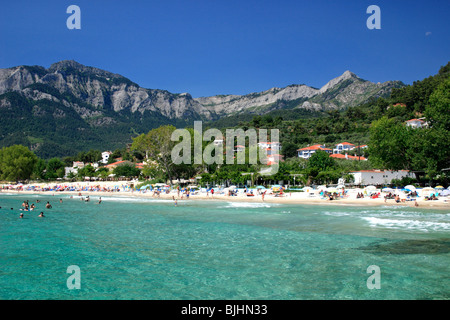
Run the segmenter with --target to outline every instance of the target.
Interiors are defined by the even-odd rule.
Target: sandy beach
[[[237,196],[230,196],[223,194],[208,194],[199,191],[194,194],[190,194],[189,198],[180,192],[179,197],[176,190],[173,190],[168,193],[161,192],[160,195],[154,195],[154,192],[149,190],[143,191],[136,191],[130,188],[126,188],[126,182],[78,182],[71,185],[77,188],[83,188],[97,186],[101,188],[110,188],[112,191],[40,191],[26,190],[27,186],[23,185],[23,190],[1,190],[0,195],[9,193],[20,194],[36,194],[44,196],[58,197],[58,195],[72,195],[77,198],[80,193],[82,197],[107,197],[101,199],[106,202],[108,197],[113,196],[171,200],[174,198],[178,200],[222,201],[234,201],[243,202],[293,204],[315,205],[352,206],[392,206],[415,207],[415,201],[402,201],[398,204],[392,199],[384,199],[385,193],[381,193],[379,197],[374,199],[367,196],[363,198],[356,198],[356,194],[363,189],[346,189],[347,193],[345,197],[339,197],[335,200],[329,200],[321,197],[319,189],[311,193],[303,192],[288,192],[279,197],[267,192],[263,199],[261,195],[249,196],[239,192]],[[450,197],[441,197],[437,200],[425,200],[422,196],[416,199],[419,208],[437,209],[450,210]],[[122,188],[113,189],[115,185]]]

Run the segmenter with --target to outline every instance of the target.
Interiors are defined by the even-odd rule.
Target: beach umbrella
[[[256,189],[267,189],[263,186],[257,186]]]
[[[430,195],[435,193],[435,190],[433,188],[427,187],[425,189],[424,187],[421,191],[421,195],[424,196],[430,196]]]
[[[276,191],[280,191],[281,187],[280,185],[273,185],[271,189],[276,192]]]
[[[435,189],[444,189],[444,187],[442,186],[436,186]]]
[[[375,191],[376,189],[376,187],[372,185],[365,187],[364,189],[368,191]]]
[[[383,187],[382,192],[393,192],[394,190],[394,189],[387,187],[388,188],[384,188]]]
[[[338,189],[334,187],[330,187],[325,190],[328,192],[333,192],[331,193],[338,192],[337,190]]]
[[[446,196],[450,195],[450,190],[444,190],[439,194],[442,196]]]
[[[412,192],[416,191],[416,188],[415,187],[411,185],[408,185],[403,188],[409,191],[413,191]]]

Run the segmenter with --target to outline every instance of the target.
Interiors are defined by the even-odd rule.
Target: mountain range
[[[269,113],[275,110],[308,110],[315,112],[330,110],[341,110],[364,102],[371,98],[388,96],[392,89],[404,86],[401,81],[389,81],[382,83],[374,83],[360,78],[352,72],[347,71],[320,88],[294,84],[283,88],[274,88],[261,92],[244,95],[220,95],[194,98],[188,93],[174,93],[164,90],[143,88],[123,76],[93,67],[86,66],[74,61],[68,60],[52,64],[48,69],[40,66],[19,66],[0,70],[0,147],[16,144],[21,144],[29,147],[40,156],[45,158],[75,154],[79,151],[92,149],[109,150],[121,147],[131,141],[131,137],[164,124],[172,124],[178,127],[191,126],[194,120],[208,121],[212,126],[215,121],[239,115],[260,115]]]

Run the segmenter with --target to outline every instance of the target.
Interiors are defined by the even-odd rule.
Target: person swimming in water
[[[50,203],[48,201],[45,207],[48,209],[51,209],[52,207]]]
[[[20,214],[20,219],[24,219],[23,218],[24,215],[22,211]]]
[[[43,212],[42,211],[38,217],[45,217]]]

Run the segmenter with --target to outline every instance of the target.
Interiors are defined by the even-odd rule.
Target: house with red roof
[[[426,127],[427,125],[427,124],[424,120],[420,119],[413,119],[406,121],[406,125],[413,128],[419,128]]]
[[[298,154],[298,157],[306,159],[310,158],[317,150],[321,150],[331,154],[333,153],[333,150],[325,147],[326,146],[318,144],[316,145],[310,146],[303,148],[297,150]]]
[[[337,159],[354,160],[367,161],[367,158],[366,158],[362,156],[354,156],[346,154],[333,154],[329,156],[332,158]]]
[[[354,144],[347,142],[341,142],[343,143],[336,144],[334,149],[333,150],[333,154],[337,154],[342,152],[344,151],[348,151],[354,149],[356,146]]]
[[[144,165],[144,163],[138,163],[136,164],[130,161],[122,160],[120,161],[119,161],[109,164],[104,167],[108,168],[111,171],[118,166],[123,165],[127,165],[134,166],[139,169],[142,169]]]

